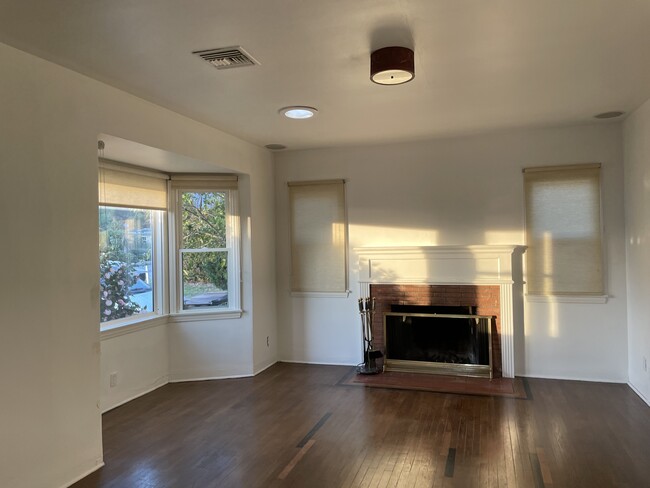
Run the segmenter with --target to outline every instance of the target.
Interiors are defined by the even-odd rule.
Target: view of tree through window
[[[152,232],[153,210],[148,210],[99,206],[100,271],[100,321],[105,322],[131,316],[139,313],[154,311],[153,276],[153,237]]]
[[[182,213],[181,218],[181,245],[180,254],[182,274],[182,300],[184,309],[199,307],[228,307],[228,271],[229,249],[227,249],[226,216],[227,192],[181,192]]]

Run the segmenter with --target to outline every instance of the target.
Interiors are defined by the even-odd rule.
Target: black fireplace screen
[[[448,314],[402,313],[386,313],[385,321],[386,358],[399,360],[472,365],[490,365],[490,335],[491,317],[465,314]]]

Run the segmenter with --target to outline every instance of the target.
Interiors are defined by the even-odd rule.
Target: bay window
[[[237,176],[230,175],[167,174],[142,168],[102,161],[99,170],[100,323],[103,329],[117,327],[168,313],[193,315],[206,313],[217,315],[235,311],[240,315],[239,222],[237,207]]]

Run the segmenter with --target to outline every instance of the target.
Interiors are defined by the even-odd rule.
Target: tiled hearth
[[[449,246],[358,248],[354,250],[358,258],[359,292],[362,297],[372,296],[376,298],[376,314],[373,326],[375,347],[384,350],[383,315],[394,305],[455,306],[475,306],[475,314],[496,316],[496,325],[492,330],[492,355],[494,376],[514,378],[514,338],[513,293],[514,287],[513,268],[518,270],[516,274],[520,276],[521,255],[524,248],[517,246],[495,245]],[[518,293],[516,300],[522,300]]]

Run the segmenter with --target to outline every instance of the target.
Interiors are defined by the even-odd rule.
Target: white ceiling
[[[69,67],[256,144],[282,143],[291,149],[412,140],[472,133],[509,127],[575,124],[591,121],[596,113],[613,110],[631,111],[650,97],[650,0],[353,0],[109,0],[0,0],[0,41]],[[398,86],[378,86],[369,81],[369,52],[390,45],[403,45],[415,49],[416,76],[413,82]],[[192,55],[191,51],[235,45],[243,46],[262,65],[219,71]],[[319,116],[306,122],[281,118],[277,110],[288,105],[309,105],[319,108]]]

